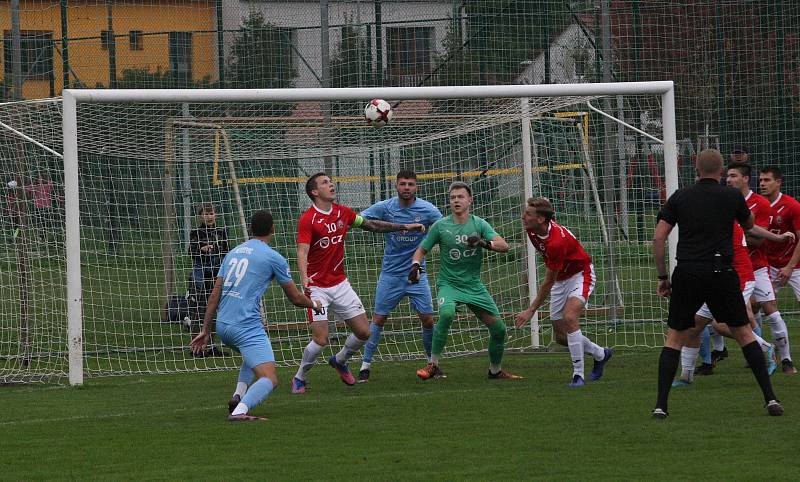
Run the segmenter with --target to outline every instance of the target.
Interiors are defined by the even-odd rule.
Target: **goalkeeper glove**
[[[474,235],[467,238],[467,244],[472,247],[477,245],[485,249],[492,249],[492,241],[486,241],[478,236]]]
[[[408,278],[408,282],[414,284],[419,283],[421,277],[421,273],[425,271],[418,262],[414,262],[409,273]]]

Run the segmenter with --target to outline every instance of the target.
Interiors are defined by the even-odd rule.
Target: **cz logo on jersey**
[[[477,248],[470,248],[461,250],[456,248],[449,250],[448,254],[451,260],[458,260],[464,258],[475,256],[477,253]],[[455,240],[457,244],[463,245],[467,245],[467,241],[470,236],[477,236],[477,233],[473,232],[472,234],[468,235],[454,235]]]
[[[330,245],[334,245],[342,243],[343,235],[337,235],[339,236],[328,237],[324,237],[319,240],[318,244],[320,248],[325,249],[329,247]]]

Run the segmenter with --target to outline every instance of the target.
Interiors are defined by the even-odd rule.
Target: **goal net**
[[[80,380],[85,376],[233,369],[239,366],[238,354],[217,340],[205,357],[194,357],[186,347],[202,320],[209,278],[198,270],[189,245],[192,231],[203,221],[199,211],[213,209],[216,227],[226,232],[229,248],[246,240],[249,217],[256,209],[270,209],[277,223],[273,246],[296,268],[296,228],[299,215],[311,204],[303,188],[309,175],[325,170],[336,183],[337,201],[358,211],[394,195],[394,177],[401,168],[417,172],[419,195],[449,214],[448,185],[457,179],[469,183],[474,193],[473,213],[486,219],[511,245],[510,253],[486,255],[482,277],[510,328],[515,314],[527,306],[545,269],[525,238],[520,219],[524,201],[529,195],[549,197],[555,205],[557,220],[572,230],[593,258],[598,279],[583,326],[600,345],[650,348],[662,343],[665,302],[655,296],[649,246],[656,211],[667,192],[660,91],[527,97],[491,95],[469,98],[409,94],[407,89],[367,90],[350,98],[318,96],[312,99],[236,98],[225,102],[213,91],[190,91],[191,98],[150,97],[135,91],[102,101],[78,102],[75,121],[66,120],[77,132],[77,173],[62,135],[62,116],[69,107],[60,99],[1,105],[4,200],[0,318],[0,382]],[[263,320],[280,366],[297,365],[309,336],[304,312],[292,306],[274,283],[262,299]],[[352,229],[346,243],[346,273],[371,316],[384,247],[383,235]],[[419,319],[404,300],[391,314],[375,361],[424,358]],[[459,310],[444,356],[469,356],[487,349],[488,332],[467,309]],[[522,351],[553,346],[546,305],[528,329],[508,330],[507,349]],[[376,130],[365,125],[362,108],[375,92],[393,104],[394,118],[389,126]],[[341,320],[332,320],[329,351],[339,350],[349,332]],[[439,252],[427,255],[434,301]],[[594,112],[596,106],[652,138]],[[77,180],[77,191],[71,191],[70,180]]]

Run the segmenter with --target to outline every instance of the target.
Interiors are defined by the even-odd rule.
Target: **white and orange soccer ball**
[[[367,124],[373,127],[383,127],[391,121],[393,113],[391,106],[389,103],[382,99],[373,99],[365,106],[364,114]]]

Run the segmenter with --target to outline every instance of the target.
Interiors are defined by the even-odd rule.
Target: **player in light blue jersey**
[[[400,231],[385,234],[385,248],[381,271],[375,295],[375,306],[372,323],[370,325],[370,337],[365,346],[363,360],[358,379],[360,384],[369,380],[372,359],[380,340],[382,330],[390,313],[404,297],[408,296],[412,309],[417,313],[422,324],[422,338],[426,355],[430,358],[434,323],[430,286],[426,274],[421,275],[420,284],[410,284],[407,279],[411,264],[411,257],[425,236],[424,232],[416,231]],[[401,224],[420,223],[427,228],[443,217],[441,213],[433,204],[416,197],[417,190],[416,175],[412,170],[401,170],[396,177],[397,196],[374,204],[360,214],[363,218],[374,219]]]
[[[249,410],[261,403],[278,384],[274,355],[270,341],[262,324],[260,302],[266,289],[275,278],[290,302],[296,306],[321,311],[321,303],[313,301],[299,291],[294,283],[290,274],[287,260],[269,246],[274,230],[273,217],[268,211],[257,211],[251,218],[251,239],[237,246],[225,256],[209,299],[201,331],[190,343],[191,350],[196,354],[204,351],[209,339],[216,315],[217,333],[224,343],[237,349],[241,354],[243,359],[235,392],[229,404],[229,421],[265,420],[264,418],[248,415]]]

